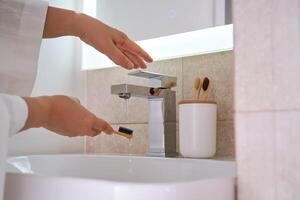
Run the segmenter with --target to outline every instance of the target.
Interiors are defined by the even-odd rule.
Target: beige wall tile
[[[218,105],[218,120],[233,120],[233,54],[232,50],[227,52],[223,52],[189,57],[183,58],[183,96],[185,99],[189,99],[193,98],[194,94],[194,82],[195,78],[201,76],[199,77],[203,79],[206,75],[211,81],[212,90],[210,94],[210,98],[217,101]]]
[[[113,127],[117,130],[119,126],[123,126],[132,129],[134,135],[132,139],[130,140],[127,139],[118,135],[111,135],[101,134],[98,136],[91,138],[92,137],[87,138],[87,153],[102,153],[113,154],[115,153],[120,154],[124,154],[143,155],[146,153],[148,146],[148,125],[146,124],[124,124],[120,125],[114,125]]]
[[[289,1],[283,0],[245,1],[234,0],[233,5],[235,33],[235,107],[237,111],[249,112],[257,111],[260,113],[238,113],[236,120],[237,158],[239,187],[239,199],[243,200],[252,199],[282,199],[287,200],[300,198],[300,178],[299,174],[300,166],[300,158],[297,152],[299,148],[300,117],[299,113],[300,101],[300,56],[300,7],[299,0],[293,0]],[[256,119],[249,119],[241,116],[250,116],[254,115]],[[254,168],[251,166],[264,166]],[[265,116],[267,120],[261,117]]]
[[[109,69],[88,71],[88,108],[97,115],[116,125],[123,124],[139,129],[146,128],[141,130],[143,138],[137,135],[136,142],[130,147],[128,141],[118,136],[111,136],[103,135],[93,138],[88,138],[86,144],[87,152],[92,153],[101,153],[142,154],[146,152],[145,145],[148,145],[148,129],[146,129],[148,120],[148,103],[146,99],[132,98],[126,101],[116,96],[110,94],[110,88],[112,84],[120,84],[124,83],[142,85],[147,85],[149,80],[126,75],[128,71],[118,68],[111,68]],[[147,70],[150,71],[177,77],[177,87],[175,89],[177,93],[177,101],[183,99],[183,89],[186,88],[185,93],[186,96],[191,95],[190,84],[193,85],[193,81],[188,81],[188,79],[193,79],[195,73],[201,72],[210,77],[215,85],[215,90],[212,94],[218,100],[219,104],[218,111],[219,109],[218,117],[222,120],[226,119],[232,120],[232,88],[233,74],[232,76],[233,62],[233,57],[232,52],[222,52],[213,54],[168,60],[156,62],[149,64]],[[234,147],[232,133],[232,124],[227,122],[220,122],[218,128],[221,137],[218,137],[218,150],[217,155],[224,156],[233,156],[233,151]],[[186,64],[184,74],[182,63]],[[178,139],[178,123],[176,133]],[[178,105],[177,107],[177,121],[178,119]],[[177,151],[179,142],[177,139]],[[140,143],[144,145],[137,145]]]
[[[219,157],[231,157],[233,158],[235,156],[234,131],[233,121],[218,121],[217,124],[217,149],[216,156]]]
[[[130,84],[143,85],[148,86],[148,81],[147,79],[130,76],[127,75],[129,71],[119,68],[108,68],[110,69],[94,70],[88,72],[87,96],[88,96],[87,100],[88,108],[93,111],[97,115],[103,118],[112,123],[148,123],[148,103],[146,99],[138,98],[133,97],[128,100],[121,99],[115,95],[111,95],[110,91],[111,85],[116,84],[121,84],[126,83]],[[177,91],[177,98],[180,99],[182,98],[181,85],[182,85],[181,76],[181,59],[172,59],[170,60],[155,62],[149,65],[147,69],[149,71],[165,74],[172,76],[178,77],[178,87],[174,89]]]
[[[300,128],[300,111],[289,111],[275,112],[239,113],[236,114],[236,133],[238,133],[236,140],[237,144],[236,148],[237,152],[238,189],[239,199],[245,200],[256,199],[277,199],[292,200],[300,198],[300,194],[299,190],[300,184],[300,172],[299,146],[300,136],[299,132]]]
[[[233,4],[235,35],[235,109],[239,112],[236,116],[236,133],[239,199],[243,200],[252,199],[300,199],[300,175],[299,177],[300,159],[297,153],[299,148],[300,117],[299,113],[300,99],[300,56],[300,5],[298,0],[287,1],[283,0],[243,1],[234,0]]]
[[[274,70],[273,74],[274,86],[274,94],[275,108],[280,110],[285,109],[299,109],[300,107],[300,45],[300,6],[299,0],[292,0],[288,1],[282,0],[277,0],[272,2],[273,26],[278,28],[273,28],[272,33],[272,40],[273,66]]]
[[[111,95],[110,88],[112,84],[121,84],[126,82],[127,71],[120,68],[111,68],[109,69],[88,71],[87,84],[87,104],[88,108],[94,112],[98,116],[103,118],[111,123],[127,122],[126,111],[126,101],[114,95]],[[133,99],[138,102],[135,103],[140,105],[145,102],[139,99]],[[141,120],[146,121],[146,117]]]
[[[275,122],[276,144],[276,163],[275,165],[276,169],[277,195],[277,199],[291,200],[300,199],[300,194],[299,190],[300,186],[300,162],[299,155],[300,133],[300,111],[292,111],[290,112],[277,112],[275,115]]]
[[[235,48],[234,46],[235,56],[235,95],[235,109],[238,111],[248,111],[269,110],[273,108],[273,94],[272,90],[273,86],[272,77],[272,72],[273,68],[271,47],[272,49],[271,36],[273,30],[271,26],[272,17],[271,14],[271,1],[260,1],[259,3],[256,1],[243,1],[233,0],[234,24],[234,40]]]
[[[275,174],[275,135],[273,127],[274,123],[274,113],[255,112],[253,113],[237,113],[235,116],[235,129],[237,134],[236,139],[237,166],[238,180],[238,199],[243,200],[271,200],[275,199],[276,188],[273,186],[276,181]]]
[[[300,74],[300,27],[299,23],[300,15],[300,10],[299,1],[295,0],[289,1],[281,0],[269,1],[262,1],[259,5],[253,1],[243,2],[235,1],[234,6],[234,10],[236,18],[235,25],[235,73],[236,75],[235,80],[236,84],[235,95],[239,99],[236,103],[236,110],[241,111],[247,111],[270,110],[275,109],[279,110],[286,109],[299,109],[300,107]]]

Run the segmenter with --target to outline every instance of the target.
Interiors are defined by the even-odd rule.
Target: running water
[[[128,109],[129,99],[125,99],[124,107],[125,117],[125,123],[126,123],[130,122],[128,121],[129,117]],[[132,139],[129,139],[128,142],[129,149],[130,148],[132,147]]]
[[[125,123],[128,123],[128,103],[129,99],[125,99],[125,105],[124,103],[125,109],[124,107],[125,115],[125,121],[126,119]]]

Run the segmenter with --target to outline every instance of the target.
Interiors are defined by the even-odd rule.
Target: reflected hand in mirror
[[[133,41],[128,38],[126,34],[105,24],[98,20],[87,15],[64,9],[49,7],[45,24],[43,36],[45,38],[60,37],[58,36],[70,35],[79,37],[81,40],[90,45],[110,58],[114,63],[123,67],[127,69],[140,68],[146,68],[144,61],[149,62],[153,61],[151,57],[139,46]]]
[[[95,136],[103,132],[109,134],[113,134],[113,129],[107,122],[102,119],[97,117],[82,106],[81,106],[79,102],[73,98],[65,96],[44,96],[40,97],[25,97],[23,98],[27,104],[28,110],[28,117],[25,125],[22,131],[31,128],[35,128],[42,127],[62,135],[71,137],[80,136]]]

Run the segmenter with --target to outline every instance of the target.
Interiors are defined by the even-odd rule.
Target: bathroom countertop
[[[143,157],[146,155],[134,154],[128,154],[112,153],[87,153],[87,155],[104,155],[121,156],[139,156]],[[205,158],[208,159],[216,160],[225,161],[235,161],[235,158],[231,156],[217,156],[210,158]],[[202,159],[200,158],[186,158],[189,159]],[[179,157],[175,157],[178,158],[185,158],[181,156],[177,156]]]
[[[230,161],[235,161],[236,159],[234,157],[230,156],[216,156],[211,159],[217,160]]]

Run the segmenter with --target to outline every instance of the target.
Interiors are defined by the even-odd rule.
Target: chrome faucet
[[[111,94],[117,95],[121,98],[126,99],[133,97],[139,97],[148,99],[149,105],[149,126],[148,130],[149,134],[149,143],[147,155],[150,156],[169,157],[173,157],[177,156],[176,145],[176,92],[170,89],[163,87],[166,83],[172,81],[176,84],[177,78],[161,74],[139,70],[129,73],[128,75],[146,78],[150,80],[151,87],[142,86],[125,84],[113,85],[111,87]],[[155,94],[154,92],[154,88],[159,88],[160,92]]]

